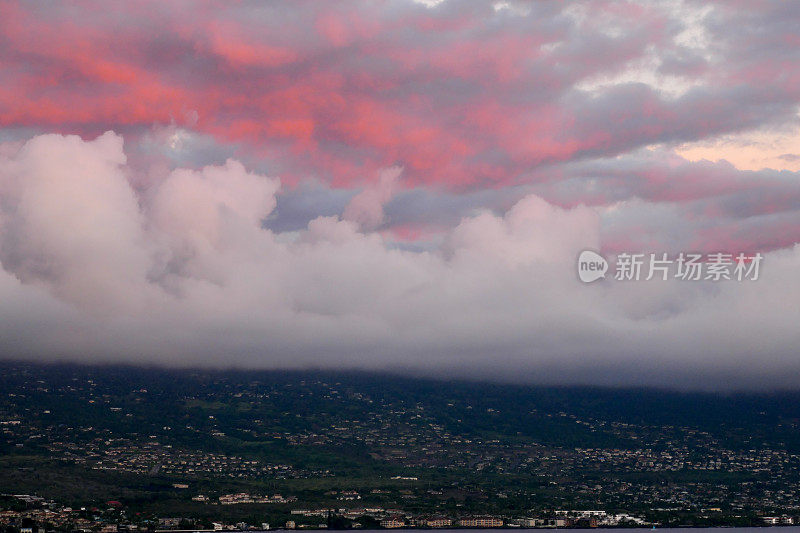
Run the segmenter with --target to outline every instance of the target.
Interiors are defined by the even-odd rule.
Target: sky
[[[520,2],[507,1],[177,2],[1,2],[0,18],[0,358],[10,359],[250,368],[346,368],[544,384],[592,384],[722,390],[800,388],[800,3],[776,0]],[[757,280],[614,279],[622,254],[682,254],[741,254],[760,265]],[[596,251],[611,263],[605,279],[582,283],[576,261],[583,250]]]

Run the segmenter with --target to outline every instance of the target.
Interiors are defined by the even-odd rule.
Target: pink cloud
[[[530,12],[445,2],[433,10],[409,1],[394,0],[377,7],[372,3],[268,5],[237,4],[223,9],[212,3],[125,4],[112,11],[90,2],[40,8],[33,4],[6,2],[0,8],[0,128],[81,134],[88,139],[109,129],[124,131],[130,144],[156,126],[176,125],[206,137],[246,161],[260,163],[290,188],[305,180],[319,180],[333,188],[381,190],[380,170],[402,165],[404,188],[460,193],[526,186],[539,187],[548,198],[560,206],[607,205],[633,198],[657,204],[681,204],[683,218],[702,224],[709,219],[734,221],[797,210],[798,194],[790,179],[744,174],[719,165],[656,157],[633,164],[647,146],[702,139],[725,133],[792,121],[800,98],[792,7],[715,7],[705,20],[712,43],[707,50],[695,50],[677,41],[686,24],[678,13],[638,3],[590,2],[567,7],[557,2],[540,2],[527,6]],[[668,96],[649,83],[613,79],[651,56],[658,72],[670,73],[690,87],[678,96]],[[378,195],[359,210],[366,226],[392,231],[382,217],[389,200]],[[400,220],[394,234],[412,239],[426,232],[423,221]],[[797,240],[795,227],[785,221],[782,238],[762,237],[764,247],[785,246]],[[721,30],[730,22],[746,28],[747,39],[732,38]],[[582,84],[601,77],[613,80],[589,90]],[[658,242],[660,236],[645,235],[638,242]],[[624,229],[634,236],[637,230],[632,222]],[[440,220],[429,231],[441,231]]]
[[[212,4],[125,5],[110,11],[91,4],[71,4],[44,11],[33,5],[7,3],[0,7],[0,59],[4,63],[0,93],[0,126],[21,126],[94,135],[109,128],[146,127],[178,120],[190,109],[200,116],[194,127],[224,143],[236,143],[243,151],[259,155],[267,146],[287,172],[287,183],[304,175],[320,176],[338,186],[349,185],[383,167],[402,163],[409,183],[461,188],[516,183],[538,166],[596,154],[614,154],[662,140],[693,140],[717,132],[735,130],[780,115],[782,101],[796,97],[796,80],[785,72],[788,58],[775,57],[757,65],[731,65],[717,69],[718,84],[705,93],[695,93],[675,102],[642,88],[620,88],[591,95],[575,91],[575,84],[596,74],[616,74],[651,48],[671,53],[680,25],[665,12],[634,4],[588,4],[584,20],[573,20],[555,3],[535,4],[527,16],[481,6],[442,5],[437,10],[398,0],[380,8],[373,4],[297,4],[291,7],[244,6],[223,10]],[[773,92],[774,110],[761,107],[763,88],[756,81],[781,73]],[[619,35],[608,35],[604,25],[623,27]],[[742,86],[736,95],[726,91],[730,81]]]

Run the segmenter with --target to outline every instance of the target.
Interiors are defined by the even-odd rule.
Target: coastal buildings
[[[479,517],[463,518],[458,520],[458,525],[467,528],[484,528],[501,527],[504,525],[504,521],[500,518],[488,516],[490,517]]]

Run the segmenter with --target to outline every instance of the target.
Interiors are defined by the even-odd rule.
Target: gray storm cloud
[[[547,383],[641,384],[701,388],[793,386],[800,375],[800,282],[800,245],[766,254],[760,279],[753,282],[601,282],[590,285],[579,283],[574,261],[583,249],[601,249],[601,213],[592,207],[560,208],[534,195],[525,196],[502,215],[486,211],[462,218],[432,251],[414,252],[395,249],[373,228],[379,224],[400,169],[388,169],[376,189],[353,198],[343,216],[317,217],[299,232],[283,233],[265,228],[263,222],[275,210],[280,181],[251,172],[235,160],[198,170],[177,168],[156,180],[140,180],[127,162],[121,135],[109,132],[89,142],[76,136],[42,135],[0,150],[0,347],[5,357],[45,360],[118,361],[184,366],[283,368],[308,367],[382,369]]]

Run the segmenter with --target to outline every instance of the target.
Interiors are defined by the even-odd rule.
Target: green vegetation
[[[283,523],[287,520],[319,525],[321,518],[290,515],[292,509],[392,508],[416,515],[464,516],[478,514],[517,516],[547,513],[555,509],[598,509],[634,512],[664,524],[709,525],[758,524],[763,514],[792,513],[800,496],[800,393],[728,395],[588,388],[552,388],[416,379],[361,373],[299,372],[182,371],[120,367],[43,366],[12,364],[0,376],[0,493],[31,493],[73,506],[101,505],[118,500],[127,512],[147,516],[177,516],[195,519]],[[219,505],[219,496],[237,493],[265,496],[280,495],[289,501]],[[207,495],[209,501],[191,501],[198,494]]]

